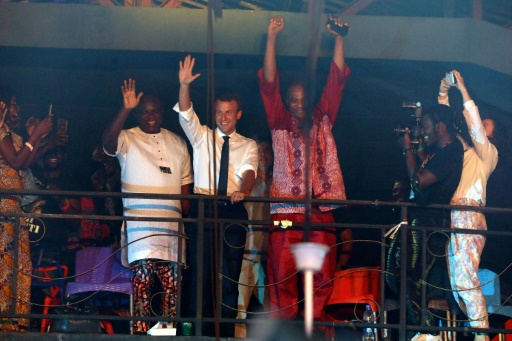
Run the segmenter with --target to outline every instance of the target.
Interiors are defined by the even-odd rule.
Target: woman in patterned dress
[[[1,194],[0,199],[0,314],[30,314],[30,296],[31,278],[32,266],[30,258],[28,231],[24,224],[25,220],[21,219],[21,227],[18,238],[18,264],[14,265],[16,222],[14,217],[9,217],[9,213],[21,213],[21,207],[22,195]],[[13,131],[20,125],[19,110],[15,97],[12,97],[8,107],[4,102],[0,102],[0,189],[24,189],[24,180],[21,174],[21,170],[26,168],[35,158],[36,152],[42,139],[52,128],[51,118],[44,119],[37,125],[28,141],[23,144],[22,138]],[[29,326],[29,320],[25,318],[18,319],[6,319],[0,320],[0,331],[18,331],[27,330]],[[12,277],[17,274],[15,293],[12,284]],[[16,306],[12,307],[12,295],[16,294]]]

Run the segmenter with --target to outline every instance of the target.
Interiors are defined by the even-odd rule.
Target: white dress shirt
[[[201,125],[199,119],[192,106],[186,111],[180,111],[178,102],[173,109],[179,113],[179,122],[193,148],[194,189],[194,193],[205,195],[215,195],[214,189],[218,179],[220,168],[221,149],[224,142],[222,138],[224,135],[218,128],[214,130],[205,125]],[[239,134],[235,130],[230,136],[229,142],[230,150],[227,195],[230,196],[233,192],[241,189],[243,173],[248,170],[252,170],[256,173],[258,165],[258,151],[256,142]],[[214,171],[212,140],[213,134],[215,134],[215,167],[216,174]]]

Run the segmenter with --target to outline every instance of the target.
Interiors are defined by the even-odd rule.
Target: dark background
[[[84,177],[86,169],[80,165],[90,159],[93,148],[101,139],[101,134],[106,125],[122,105],[121,85],[124,79],[132,78],[137,81],[137,90],[160,97],[166,106],[164,127],[183,136],[176,113],[171,109],[177,101],[179,83],[177,74],[179,62],[187,54],[163,52],[71,50],[23,48],[0,48],[2,65],[8,68],[0,79],[0,86],[12,88],[17,95],[23,121],[32,115],[43,117],[48,114],[48,107],[52,102],[55,118],[68,118],[70,136],[69,161]],[[425,109],[436,103],[439,84],[446,71],[456,69],[461,72],[472,95],[472,83],[478,83],[482,74],[487,78],[509,78],[501,74],[472,64],[436,62],[348,59],[346,63],[352,71],[345,88],[339,114],[332,130],[338,145],[338,154],[346,184],[348,198],[362,200],[389,199],[393,178],[405,176],[402,155],[393,130],[399,124],[411,125],[414,110],[401,108],[402,101],[420,101]],[[262,62],[261,56],[215,55],[215,76],[216,92],[235,91],[243,97],[243,116],[238,126],[239,132],[250,137],[269,133],[258,89],[256,73]],[[205,54],[196,54],[196,72],[202,74],[192,86],[192,101],[203,123],[207,124],[207,62]],[[282,89],[286,88],[286,81],[301,75],[305,67],[305,57],[278,57],[278,65],[282,81]],[[512,118],[510,114],[489,104],[475,94],[473,98],[479,107],[482,115],[494,114],[510,129]],[[331,58],[319,58],[316,85],[317,94],[322,90]],[[452,90],[450,98],[453,110],[463,110],[458,91]],[[128,121],[126,127],[135,126],[135,121]]]

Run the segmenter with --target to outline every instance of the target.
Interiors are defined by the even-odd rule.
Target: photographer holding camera
[[[457,131],[454,120],[454,116],[449,107],[439,104],[430,108],[423,113],[420,123],[420,134],[427,149],[428,153],[422,163],[417,157],[409,134],[405,134],[398,140],[402,147],[408,173],[414,195],[413,202],[423,205],[438,204],[449,204],[452,197],[459,183],[462,170],[464,150],[461,143],[457,138]],[[445,266],[437,256],[444,254],[446,241],[443,235],[433,232],[428,232],[426,240],[422,240],[421,231],[410,231],[408,248],[407,273],[407,324],[419,325],[421,320],[421,290],[425,281],[431,283],[441,280],[442,273],[446,273]],[[413,227],[449,227],[450,213],[440,210],[419,206],[411,208],[410,215]],[[399,295],[400,254],[401,254],[400,236],[401,231],[392,237],[388,254],[386,280],[393,291]],[[407,336],[413,341],[434,341],[441,340],[440,336],[421,333],[413,334]],[[426,255],[425,278],[422,277],[421,246],[423,242],[428,242],[428,251]],[[425,326],[435,326],[433,316],[427,313]],[[431,292],[427,291],[428,298]]]
[[[480,117],[478,109],[468,92],[463,79],[459,72],[454,70],[441,80],[438,103],[449,106],[448,92],[450,88],[454,87],[459,90],[462,96],[464,108],[463,114],[466,121],[460,125],[466,124],[470,131],[466,141],[460,139],[464,146],[464,163],[460,182],[451,201],[452,205],[485,206],[486,202],[486,187],[488,179],[498,163],[498,152],[496,148],[490,141],[483,122]],[[467,314],[471,326],[477,328],[489,328],[486,305],[477,273],[486,239],[484,235],[452,233],[448,247],[447,260],[451,287],[456,300],[460,307]],[[458,229],[488,230],[484,213],[480,212],[451,210],[451,228]],[[475,341],[489,340],[489,336],[484,333],[475,333]],[[450,79],[450,75],[454,77]]]

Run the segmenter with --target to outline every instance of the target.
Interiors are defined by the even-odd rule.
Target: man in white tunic
[[[161,127],[163,112],[163,105],[157,98],[136,93],[134,80],[128,79],[122,87],[124,103],[122,108],[104,132],[102,140],[105,152],[111,156],[115,156],[119,161],[121,168],[122,191],[136,193],[175,194],[190,194],[193,180],[189,155],[185,141],[175,134]],[[184,232],[178,221],[126,221],[126,232],[128,244],[128,260],[135,273],[133,277],[135,316],[150,316],[151,290],[156,276],[160,281],[165,293],[162,298],[162,316],[176,316],[178,296],[178,264],[184,262],[184,252],[179,254],[179,243],[182,239],[178,235]],[[188,203],[178,200],[135,198],[123,198],[124,216],[138,216],[180,219],[188,207]],[[135,108],[139,126],[123,131],[123,126],[129,114]],[[134,333],[146,333],[150,327],[149,322],[134,321]],[[181,250],[184,251],[184,242]]]

